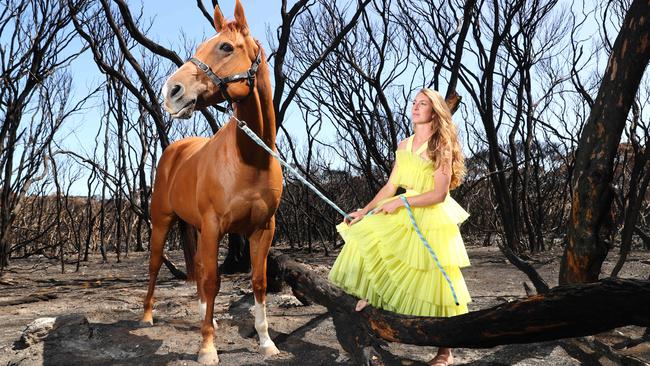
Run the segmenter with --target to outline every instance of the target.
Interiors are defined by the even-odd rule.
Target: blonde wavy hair
[[[428,97],[432,104],[433,110],[432,128],[433,133],[429,140],[427,152],[435,167],[450,161],[451,163],[451,175],[450,190],[453,190],[461,184],[466,172],[464,161],[464,156],[461,149],[458,137],[457,129],[452,120],[451,112],[441,94],[434,90],[425,88],[418,92]]]

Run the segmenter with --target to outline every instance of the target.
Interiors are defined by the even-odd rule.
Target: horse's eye
[[[233,47],[231,44],[224,42],[219,46],[220,50],[221,50],[228,53],[233,52]]]

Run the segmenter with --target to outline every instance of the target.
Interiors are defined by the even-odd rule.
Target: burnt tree
[[[634,0],[630,6],[612,50],[603,80],[580,138],[572,181],[572,205],[566,246],[560,269],[559,284],[597,281],[600,273],[602,264],[609,250],[605,238],[610,230],[607,217],[611,209],[613,198],[612,182],[614,158],[617,153],[621,135],[626,123],[627,117],[650,57],[650,0]]]
[[[3,2],[0,12],[0,38],[2,42],[0,49],[0,272],[8,265],[12,250],[9,238],[20,207],[28,192],[29,187],[40,173],[45,155],[58,130],[73,111],[66,105],[71,99],[63,86],[69,85],[69,76],[65,72],[66,65],[74,60],[83,52],[85,48],[75,46],[73,41],[75,34],[69,25],[71,20],[67,6],[54,2],[38,0],[14,0]],[[60,111],[59,115],[44,121],[58,112],[47,110],[50,95],[67,102],[56,106]],[[85,6],[83,1],[69,0],[69,7],[75,11]],[[36,117],[44,119],[41,123],[34,123]],[[77,107],[71,106],[75,110],[83,104],[83,100]]]

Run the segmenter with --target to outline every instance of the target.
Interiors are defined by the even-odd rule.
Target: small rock
[[[88,320],[85,316],[77,314],[72,314],[56,317],[49,317],[39,318],[30,323],[23,331],[19,340],[16,345],[17,348],[26,348],[42,341],[52,332],[60,328],[71,328],[80,333],[79,327],[88,324]]]
[[[295,297],[296,296],[283,294],[284,295],[275,296],[274,302],[276,303],[278,307],[283,308],[290,308],[302,306],[302,303]]]
[[[55,317],[45,317],[43,318],[39,318],[35,320],[26,326],[22,333],[20,338],[20,342],[27,347],[40,342],[41,341],[46,338],[50,331],[53,329],[56,319]]]
[[[215,319],[220,321],[227,320],[232,320],[233,318],[233,316],[231,314],[227,313],[215,313],[214,316]]]

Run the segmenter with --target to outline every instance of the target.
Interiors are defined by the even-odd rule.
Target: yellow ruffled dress
[[[460,269],[470,265],[458,226],[470,215],[448,194],[442,203],[425,207],[412,207],[413,214],[422,233],[433,249],[451,281],[459,301],[456,305],[449,285],[430,254],[418,236],[405,208],[400,208],[392,214],[380,214],[367,216],[352,226],[342,223],[336,226],[345,243],[329,274],[329,279],[348,293],[369,301],[373,306],[401,314],[424,316],[447,317],[468,313],[467,305],[471,299]],[[434,189],[434,168],[431,160],[422,157],[426,144],[412,153],[413,135],[407,139],[406,149],[396,151],[396,170],[391,179],[392,184],[406,189],[405,197],[413,196]],[[392,197],[379,203],[378,207],[387,201],[400,198]]]

